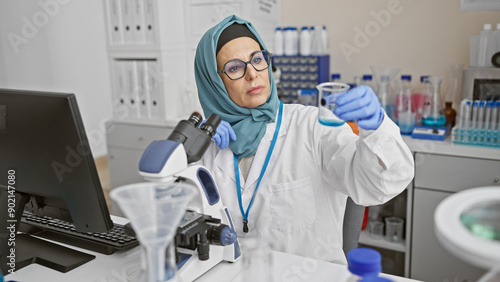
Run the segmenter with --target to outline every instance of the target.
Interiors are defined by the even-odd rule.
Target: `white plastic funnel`
[[[146,251],[146,265],[148,269],[146,270],[147,281],[153,282],[164,281],[175,279],[176,269],[175,262],[173,266],[167,254],[167,265],[165,258],[166,247],[169,245],[176,233],[177,228],[185,214],[187,205],[197,191],[194,186],[182,183],[160,183],[148,182],[128,185],[117,188],[111,191],[110,195],[113,200],[117,202],[124,214],[129,219],[139,241]]]

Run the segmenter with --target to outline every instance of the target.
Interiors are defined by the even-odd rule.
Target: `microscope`
[[[175,247],[177,268],[182,281],[192,281],[222,261],[235,262],[241,257],[241,250],[229,211],[223,204],[216,185],[211,174],[205,167],[196,164],[207,150],[221,120],[218,115],[212,114],[203,124],[201,114],[193,113],[188,120],[181,120],[166,140],[153,141],[145,150],[139,164],[139,172],[146,180],[154,182],[182,182],[194,185],[198,191],[197,196],[188,204],[188,208],[178,228],[171,247]]]

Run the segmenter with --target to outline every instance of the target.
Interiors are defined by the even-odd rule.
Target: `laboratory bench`
[[[42,277],[44,281],[60,282],[75,281],[112,282],[137,281],[141,265],[141,246],[125,251],[118,251],[110,255],[106,255],[63,244],[61,245],[94,255],[96,258],[68,272],[63,273],[35,263],[18,270],[13,274],[6,275],[6,280],[19,281],[39,281]],[[346,281],[350,274],[346,266],[275,251],[271,250],[273,281]],[[227,262],[221,262],[195,280],[197,282],[226,281],[241,282],[246,281],[243,276],[243,257],[233,263]],[[395,282],[411,282],[415,280],[383,273],[379,275]],[[129,221],[123,217],[112,216],[113,221],[122,225]]]
[[[405,219],[404,236],[403,241],[395,243],[384,240],[376,240],[370,237],[367,228],[360,233],[360,245],[375,248],[383,254],[383,272],[425,281],[463,281],[468,278],[473,282],[485,272],[464,263],[447,252],[440,244],[434,234],[433,215],[436,206],[445,198],[453,193],[469,188],[484,186],[500,186],[500,148],[453,144],[450,137],[442,141],[415,139],[408,136],[402,136],[412,153],[415,161],[415,177],[405,191],[383,206],[383,210],[387,216],[394,215]],[[137,165],[144,150],[152,140],[165,139],[175,127],[175,123],[161,122],[140,122],[112,120],[107,124],[108,156],[111,189],[125,184],[144,181],[137,171]],[[113,214],[121,215],[120,211],[113,207]]]

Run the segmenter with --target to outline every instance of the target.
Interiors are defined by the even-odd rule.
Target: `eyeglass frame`
[[[251,54],[251,58],[249,61],[245,62],[239,59],[235,59],[228,61],[223,65],[223,69],[222,70],[218,70],[217,73],[223,73],[231,80],[236,80],[240,79],[246,75],[247,67],[249,63],[256,71],[262,71],[267,69],[270,67],[272,60],[271,61],[273,54],[267,50],[263,49],[263,50],[256,51]],[[244,63],[245,65],[244,71],[242,76],[234,79],[229,76],[226,72],[225,68],[228,63],[229,63],[234,61],[240,61]],[[251,62],[255,54],[256,54],[263,51],[267,52],[269,56],[269,62],[267,67],[261,70],[257,70],[256,68]]]

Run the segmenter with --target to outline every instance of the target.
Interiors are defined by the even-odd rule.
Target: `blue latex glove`
[[[217,128],[216,133],[212,138],[215,142],[220,148],[221,150],[225,148],[229,145],[229,139],[236,141],[236,135],[230,124],[222,120],[218,127]]]
[[[337,96],[336,101],[337,106],[333,112],[338,118],[348,121],[352,121],[356,120],[359,127],[368,130],[376,130],[380,125],[384,116],[380,102],[378,98],[370,87],[363,85],[361,85]]]

